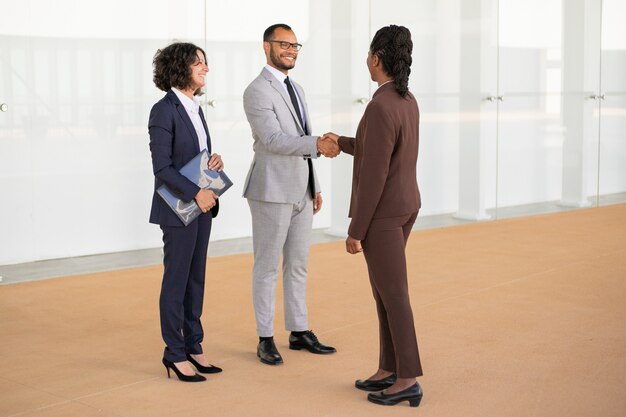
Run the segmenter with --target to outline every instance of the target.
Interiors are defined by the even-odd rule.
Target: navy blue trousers
[[[163,232],[164,252],[164,273],[160,296],[160,317],[162,337],[166,345],[163,358],[173,362],[186,361],[186,354],[197,354],[202,353],[201,343],[204,335],[200,319],[203,309],[203,305],[207,251],[213,215],[209,212],[201,215],[186,227],[160,226]]]

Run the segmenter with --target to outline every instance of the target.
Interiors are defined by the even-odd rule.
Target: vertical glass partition
[[[593,152],[593,144],[597,142],[597,103],[588,99],[597,88],[599,17],[585,0],[537,0],[522,2],[511,0],[499,0],[498,92],[497,218],[549,212],[590,205],[588,184],[598,178],[592,162],[597,158],[597,151]]]
[[[606,204],[626,201],[626,52],[626,27],[623,21],[623,17],[626,13],[626,2],[619,0],[602,0],[602,56],[601,87],[597,98],[600,108],[600,145],[598,195],[598,204]]]
[[[201,44],[204,34],[204,3],[190,0],[173,3],[167,0],[90,2],[32,0],[26,3],[3,1],[0,16],[0,103],[6,103],[7,111],[0,113],[0,188],[2,192],[0,211],[0,264],[153,247],[159,244],[159,229],[147,223],[153,179],[148,146],[147,123],[150,107],[163,95],[152,84],[152,58],[157,49],[176,39],[186,39]]]
[[[498,45],[499,65],[498,78],[499,82],[498,95],[499,116],[498,121],[497,186],[497,216],[502,217],[552,209],[554,203],[560,199],[561,192],[563,137],[561,126],[561,95],[562,57],[561,0],[533,1],[531,5],[513,0],[499,0],[499,30]],[[535,13],[541,2],[542,14]]]
[[[420,152],[418,164],[418,178],[423,202],[418,225],[434,226],[489,219],[487,208],[495,203],[495,131],[496,121],[495,104],[484,99],[496,94],[496,40],[494,8],[495,2],[475,0],[424,1],[398,0],[372,0],[371,17],[372,36],[378,28],[392,23],[406,26],[411,30],[413,41],[413,63],[409,86],[417,99],[421,109]]]
[[[29,22],[27,11],[15,8],[9,13],[0,13],[0,193],[0,255],[0,264],[19,260],[22,255],[24,260],[32,257],[34,250],[32,240],[20,235],[31,236],[36,232],[32,221],[35,183],[32,173],[34,162],[31,156],[34,151],[32,135],[33,125],[33,96],[27,82],[32,79],[32,67],[29,63],[30,59],[31,42],[29,38],[6,30],[7,17],[23,23]]]

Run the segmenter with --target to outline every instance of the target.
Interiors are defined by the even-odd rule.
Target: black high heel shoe
[[[390,387],[395,383],[397,378],[396,374],[392,374],[387,377],[382,379],[376,380],[355,380],[355,387],[361,390],[368,391],[381,391]]]
[[[209,364],[209,366],[204,366],[197,362],[190,354],[186,354],[187,360],[193,364],[200,373],[211,374],[219,373],[222,372],[222,369],[213,365]]]
[[[162,360],[163,365],[166,367],[168,378],[170,378],[170,369],[172,369],[180,380],[186,382],[199,382],[207,380],[204,376],[197,374],[190,376],[184,374],[176,367],[174,363],[164,358]]]
[[[420,385],[416,382],[414,385],[402,391],[392,394],[385,394],[384,392],[368,394],[368,400],[376,404],[383,405],[389,405],[387,406],[395,405],[403,401],[408,401],[411,407],[418,407],[423,395]]]

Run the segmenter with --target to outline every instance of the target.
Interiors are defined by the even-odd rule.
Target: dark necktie
[[[296,95],[293,87],[290,82],[289,77],[286,77],[284,81],[286,85],[290,98],[299,120],[302,127],[306,133],[305,123],[300,111],[300,109]],[[316,193],[313,172],[312,162],[310,158],[306,158],[309,170],[309,176],[308,180],[310,193],[312,198],[315,199]]]
[[[289,77],[286,77],[284,81],[286,85],[290,99],[292,103],[297,115],[301,125],[304,131],[304,121],[300,111],[300,109],[296,95],[296,94],[292,85],[289,79]]]

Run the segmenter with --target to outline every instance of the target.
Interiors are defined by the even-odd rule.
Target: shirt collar
[[[188,112],[199,113],[199,99],[195,96],[191,99],[177,88],[173,87],[170,89],[174,92]]]
[[[266,64],[265,67],[276,79],[282,83],[284,83],[284,82],[287,77],[284,73],[271,66],[268,64]]]
[[[392,79],[389,80],[383,83],[379,86],[376,88],[379,89],[385,85],[389,83],[395,81]]]
[[[386,82],[385,82],[379,86],[378,87],[375,91],[372,97],[376,96],[377,95],[383,90],[386,88],[388,88],[384,86],[390,85],[394,80],[390,80]]]

